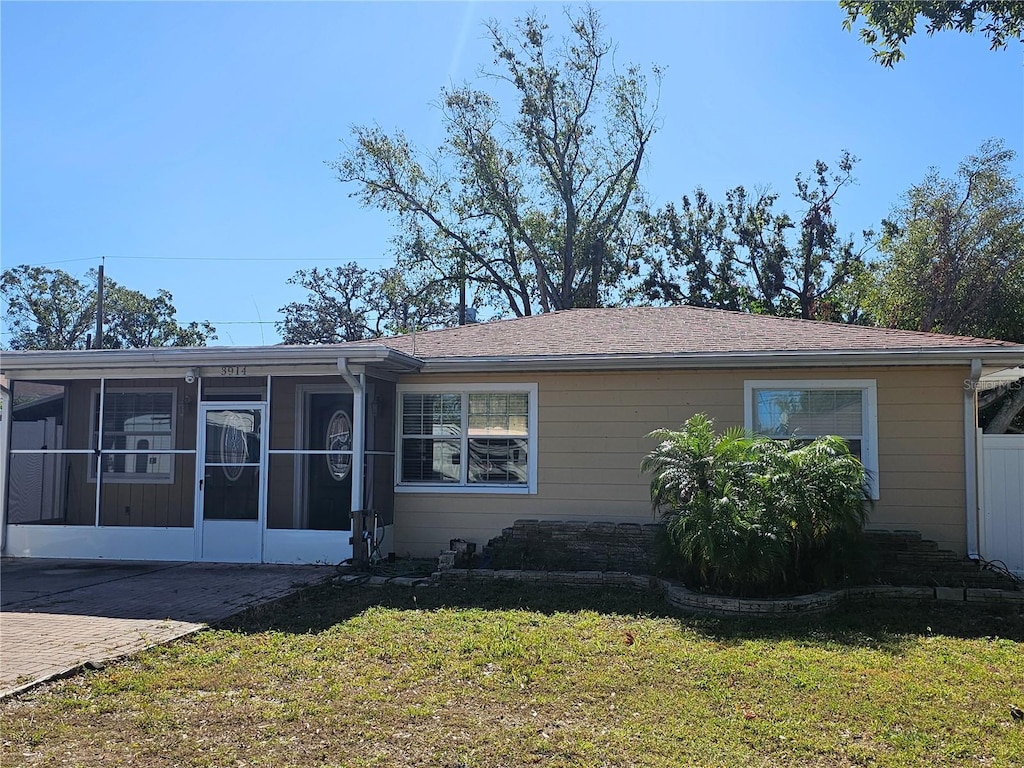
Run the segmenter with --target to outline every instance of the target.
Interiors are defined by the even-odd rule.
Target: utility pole
[[[96,328],[96,332],[94,342],[94,349],[103,349],[104,300],[104,276],[105,256],[103,256],[99,267],[98,274]]]

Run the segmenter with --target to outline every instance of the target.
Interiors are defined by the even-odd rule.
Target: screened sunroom
[[[353,556],[352,511],[359,512],[357,547],[369,541],[385,551],[394,511],[396,381],[399,373],[417,368],[416,359],[368,344],[355,356],[341,357],[332,348],[286,347],[240,349],[134,350],[4,353],[3,421],[8,460],[4,494],[4,553],[14,556],[233,562],[338,563]]]

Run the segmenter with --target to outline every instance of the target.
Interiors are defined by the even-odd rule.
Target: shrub
[[[643,461],[642,470],[652,474],[651,499],[665,519],[669,551],[684,574],[711,589],[747,593],[797,589],[805,585],[821,586],[842,578],[847,561],[864,525],[869,499],[864,468],[840,437],[823,437],[810,442],[782,441],[750,436],[735,428],[716,436],[711,419],[700,413],[688,420],[679,431],[657,430],[649,435],[661,442]]]

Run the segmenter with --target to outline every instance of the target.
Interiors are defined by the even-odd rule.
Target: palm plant
[[[858,538],[866,522],[870,500],[865,469],[859,459],[850,452],[848,444],[838,436],[825,436],[803,445],[791,445],[785,453],[785,473],[780,477],[778,486],[791,506],[794,534],[792,546],[792,569],[795,575],[809,576],[816,581],[825,580],[844,566],[842,561]]]
[[[779,527],[764,519],[755,503],[757,468],[756,440],[747,436],[739,429],[728,430],[721,436],[715,436],[712,422],[705,414],[697,414],[687,421],[680,431],[658,430],[649,435],[662,443],[642,461],[642,470],[652,474],[651,491],[653,503],[663,514],[671,550],[699,574],[702,583],[716,587],[769,582],[784,569],[787,552]]]
[[[700,413],[688,420],[679,431],[659,429],[649,435],[661,442],[642,462],[642,470],[652,474],[651,500],[664,517],[670,552],[697,575],[704,586],[742,591],[770,589],[801,578],[808,560],[832,568],[847,542],[862,529],[866,516],[867,495],[864,468],[840,437],[822,437],[808,444],[750,436],[735,428],[716,436],[711,419]]]
[[[660,429],[652,432],[647,436],[661,441],[660,445],[642,460],[641,470],[653,474],[651,489],[652,501],[657,507],[677,506],[690,503],[697,493],[708,493],[723,479],[751,462],[750,447],[752,441],[739,429],[731,429],[716,437],[711,419],[701,412],[690,418],[679,431]]]

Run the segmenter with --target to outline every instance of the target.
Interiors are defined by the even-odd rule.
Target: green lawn
[[[878,605],[815,619],[762,622],[700,619],[677,615],[656,597],[615,590],[555,588],[510,583],[421,589],[325,586],[226,626],[3,702],[3,765],[404,766],[850,766],[1024,766],[1024,722],[1011,719],[1010,704],[1024,705],[1024,616],[1020,611]]]

